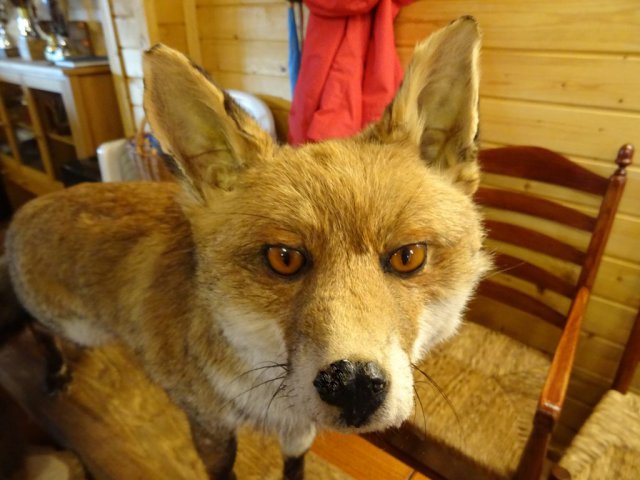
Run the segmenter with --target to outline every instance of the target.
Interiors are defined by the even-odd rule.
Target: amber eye
[[[388,263],[392,270],[398,273],[405,274],[411,273],[416,271],[423,266],[426,260],[427,248],[426,244],[417,243],[403,246],[394,251],[389,258]]]
[[[265,256],[269,266],[274,272],[284,276],[291,276],[299,272],[306,263],[306,258],[304,254],[298,250],[292,248],[281,246],[268,246],[265,250]]]

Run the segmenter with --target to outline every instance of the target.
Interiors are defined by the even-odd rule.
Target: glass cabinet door
[[[77,159],[76,149],[72,135],[69,121],[61,94],[31,88],[30,93],[43,139],[41,143],[41,148],[51,163],[52,171],[55,177],[60,178],[62,166]]]
[[[34,89],[0,81],[0,122],[2,126],[0,136],[0,153],[5,159],[42,173],[52,179],[60,178],[61,169],[64,164],[77,159],[76,150],[61,93]]]
[[[0,99],[2,111],[3,132],[1,140],[0,153],[28,167],[42,172],[46,172],[39,146],[30,108],[23,88],[19,85],[0,82]]]

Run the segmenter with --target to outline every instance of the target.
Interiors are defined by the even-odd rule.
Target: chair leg
[[[533,429],[529,437],[517,469],[515,477],[518,480],[539,480],[541,476],[552,431],[553,425],[549,418],[539,412],[535,416]]]

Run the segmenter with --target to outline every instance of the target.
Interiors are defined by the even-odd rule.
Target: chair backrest
[[[616,171],[608,178],[596,174],[563,156],[543,148],[515,146],[481,150],[479,156],[482,171],[492,176],[513,177],[530,182],[540,182],[598,197],[600,201],[598,214],[594,216],[565,204],[558,203],[526,192],[508,187],[487,186],[485,181],[476,194],[476,201],[485,209],[488,244],[496,253],[495,259],[497,274],[483,281],[478,290],[478,294],[536,316],[560,328],[564,327],[566,311],[580,287],[592,288],[624,187],[627,167],[631,163],[633,152],[632,145],[625,145],[618,151]],[[556,266],[560,264],[567,265],[573,275],[568,274]]]
[[[627,392],[632,382],[635,373],[640,362],[640,309],[637,314],[630,334],[619,364],[615,377],[612,388],[623,393]]]

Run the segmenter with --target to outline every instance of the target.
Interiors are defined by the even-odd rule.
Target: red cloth
[[[380,117],[385,107],[392,99],[402,79],[402,70],[395,48],[393,29],[393,22],[400,8],[414,0],[304,0],[310,12],[302,57],[301,67],[296,86],[289,118],[289,143],[294,144],[352,135],[360,131],[364,126]]]

